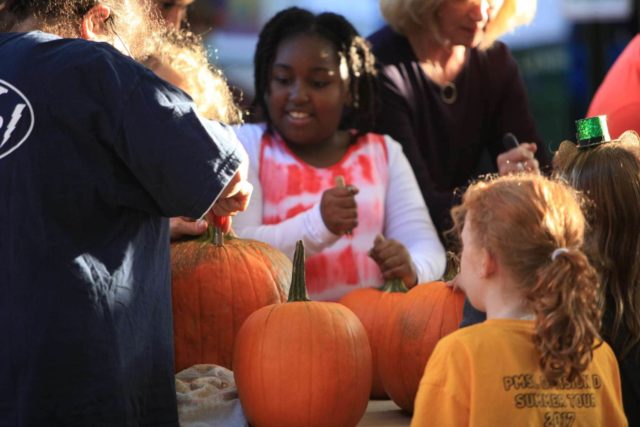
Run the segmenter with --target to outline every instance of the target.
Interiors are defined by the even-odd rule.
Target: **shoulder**
[[[262,137],[266,129],[266,123],[259,123],[257,124],[246,124],[233,126],[233,129],[237,137],[247,152],[251,163],[256,162],[259,158]]]
[[[396,32],[390,26],[386,26],[370,35],[367,39],[371,45],[371,49],[379,65],[393,64],[404,61],[411,58],[411,48],[406,37]]]
[[[611,346],[607,342],[603,341],[594,351],[594,357],[599,358],[603,361],[608,362],[612,361],[616,361],[617,359],[613,350]]]
[[[81,87],[81,91],[74,91],[78,94],[82,93],[89,97],[94,92],[101,96],[108,96],[115,91],[118,95],[131,91],[139,82],[142,76],[153,76],[151,72],[131,58],[123,54],[107,43],[89,41],[77,38],[61,38],[53,35],[40,32],[32,32],[24,35],[18,42],[23,50],[23,55],[37,71],[40,76],[41,83],[51,91],[57,88],[61,91],[69,90],[70,86]]]
[[[485,50],[481,50],[476,48],[472,49],[471,54],[471,62],[477,64],[486,71],[500,79],[504,77],[505,75],[518,69],[518,66],[508,47],[502,42],[496,41],[491,47]]]
[[[640,65],[640,35],[636,35],[628,44],[620,55],[616,62],[628,63],[632,63]]]
[[[258,123],[256,124],[245,124],[232,126],[233,129],[237,137],[243,145],[259,144],[262,137],[266,129],[266,123]]]

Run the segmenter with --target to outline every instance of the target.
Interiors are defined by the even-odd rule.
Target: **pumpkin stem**
[[[304,247],[302,242],[300,239],[296,244],[296,248],[294,254],[292,276],[292,280],[288,298],[288,302],[293,302],[310,301],[307,294],[306,287],[304,259]]]
[[[382,287],[379,289],[383,292],[387,292],[391,293],[396,292],[400,292],[404,293],[408,292],[408,289],[404,283],[404,281],[398,278],[386,280]]]
[[[189,236],[186,240],[194,240],[203,244],[214,244],[218,246],[224,246],[224,234],[221,229],[210,224],[207,228],[206,232],[199,236]]]
[[[221,228],[216,226],[212,227],[209,227],[209,229],[213,229],[213,238],[212,240],[214,245],[219,246],[223,246],[224,244],[224,234]]]

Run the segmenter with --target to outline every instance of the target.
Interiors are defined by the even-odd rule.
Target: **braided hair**
[[[341,15],[327,12],[316,15],[307,10],[295,7],[281,10],[267,22],[260,33],[254,58],[255,99],[252,107],[263,114],[270,130],[271,122],[265,96],[269,93],[269,85],[271,70],[278,48],[283,41],[299,35],[316,35],[329,42],[334,47],[339,60],[344,60],[348,68],[349,88],[353,101],[351,106],[346,109],[340,128],[353,128],[362,133],[372,130],[376,110],[377,88],[375,72],[375,60],[365,39],[361,37],[351,23]]]

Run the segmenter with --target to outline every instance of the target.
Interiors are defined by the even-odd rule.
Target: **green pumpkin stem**
[[[224,246],[225,236],[221,229],[210,224],[207,228],[206,232],[201,235],[196,237],[192,236],[188,236],[185,240],[194,240],[201,243],[206,244],[213,244],[217,246]]]
[[[408,289],[404,283],[404,281],[398,278],[386,280],[382,287],[381,286],[380,291],[385,292],[393,293],[394,292],[400,292],[404,293],[408,292]]]
[[[292,276],[292,280],[288,298],[288,302],[293,302],[310,301],[307,294],[305,275],[305,268],[304,264],[305,260],[303,243],[300,239],[296,244],[296,248],[294,254]]]

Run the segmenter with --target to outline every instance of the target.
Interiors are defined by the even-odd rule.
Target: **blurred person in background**
[[[640,35],[636,35],[616,60],[593,97],[587,113],[587,117],[606,115],[610,133],[613,138],[618,138],[624,131],[629,130],[640,132]]]
[[[377,117],[377,131],[389,135],[401,143],[415,173],[434,222],[441,236],[452,226],[449,210],[455,203],[455,190],[466,185],[480,174],[499,172],[503,174],[525,170],[535,172],[549,163],[549,157],[545,147],[538,146],[540,139],[528,105],[524,84],[517,65],[506,46],[496,40],[500,35],[532,19],[537,4],[534,0],[380,0],[381,11],[388,25],[370,36],[369,40],[379,64],[381,108]],[[502,141],[507,133],[515,135],[520,144]]]
[[[166,24],[173,28],[177,29],[181,28],[186,21],[188,8],[195,0],[153,0],[155,3],[158,11]]]

